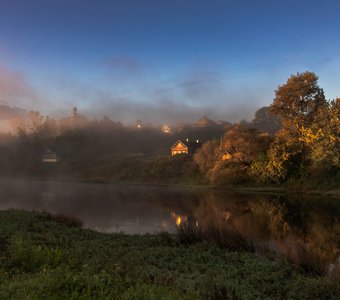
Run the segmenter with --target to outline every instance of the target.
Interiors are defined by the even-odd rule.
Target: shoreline
[[[207,184],[193,184],[187,183],[165,182],[142,181],[122,180],[115,180],[99,179],[87,180],[74,177],[70,178],[66,176],[56,177],[28,176],[21,176],[0,176],[0,180],[10,180],[33,181],[39,181],[46,182],[50,181],[59,182],[77,183],[88,184],[103,184],[126,186],[146,186],[153,187],[176,188],[184,189],[207,190],[223,191],[227,190],[231,192],[242,193],[278,194],[301,194],[315,196],[325,197],[340,198],[340,188],[330,189],[332,190],[312,189],[290,186],[292,187],[282,186],[239,186],[235,185],[221,186],[215,186]]]
[[[304,271],[284,261],[279,260],[265,254],[242,251],[234,251],[220,248],[215,245],[202,242],[183,243],[175,236],[165,234],[151,235],[129,235],[118,233],[102,233],[83,228],[78,221],[63,216],[14,210],[0,211],[0,272],[1,276],[0,289],[0,296],[6,299],[42,298],[65,299],[71,298],[94,299],[206,299],[249,299],[278,299],[283,297],[289,299],[339,299],[340,285],[336,278]]]

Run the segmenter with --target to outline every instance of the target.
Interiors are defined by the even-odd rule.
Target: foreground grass
[[[184,245],[175,237],[164,234],[158,235],[130,236],[122,234],[104,234],[81,228],[79,221],[46,214],[17,211],[1,211],[0,216],[0,299],[7,299],[340,299],[340,283],[325,277],[304,274],[299,272],[289,265],[255,253],[231,252],[203,243]]]

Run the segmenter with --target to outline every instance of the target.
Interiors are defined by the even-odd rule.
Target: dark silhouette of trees
[[[264,106],[266,107],[262,107],[255,112],[255,115],[253,120],[250,126],[255,128],[261,131],[267,132],[271,134],[273,134],[277,133],[281,126],[280,118],[276,115],[274,115],[270,112],[269,107]]]

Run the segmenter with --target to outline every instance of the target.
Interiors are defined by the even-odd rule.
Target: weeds
[[[42,218],[47,220],[50,221],[65,225],[69,227],[82,227],[83,225],[83,221],[78,218],[77,217],[62,213],[52,213],[45,211],[39,211],[35,212],[38,218]]]
[[[61,222],[70,226],[54,226],[51,222],[60,222],[60,218],[44,213],[31,213],[14,211],[0,211],[0,299],[149,299],[200,299],[204,300],[241,299],[340,299],[340,283],[329,278],[299,273],[290,264],[268,258],[258,246],[236,233],[226,231],[222,233],[210,228],[205,231],[191,228],[182,228],[177,237],[166,233],[156,235],[132,236],[121,234],[104,234],[74,226],[72,222]],[[202,241],[205,247],[199,247]]]
[[[295,266],[298,270],[302,272],[319,276],[323,276],[329,273],[332,277],[337,278],[340,276],[339,271],[340,267],[334,265],[330,271],[326,261],[324,261],[321,256],[305,243],[299,243],[295,245],[294,252],[281,253],[273,250],[268,244],[255,242],[247,238],[236,230],[230,227],[218,228],[212,226],[204,227],[191,226],[186,224],[177,227],[177,237],[180,244],[187,245],[204,242],[229,251],[246,252],[265,255],[279,261],[285,261]]]

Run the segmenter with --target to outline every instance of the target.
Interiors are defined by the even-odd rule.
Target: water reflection
[[[59,212],[79,217],[87,227],[104,232],[118,232],[122,231],[131,234],[164,231],[174,232],[179,225],[187,224],[191,226],[202,227],[213,226],[217,228],[231,228],[246,237],[258,242],[266,242],[273,248],[298,260],[301,255],[301,245],[318,256],[323,261],[329,263],[330,268],[335,268],[339,264],[340,242],[340,206],[339,201],[319,198],[304,198],[300,195],[285,196],[281,195],[238,194],[221,191],[199,190],[134,186],[92,184],[9,180],[1,180],[0,185],[0,209],[15,208],[29,210],[45,210],[53,212]]]

